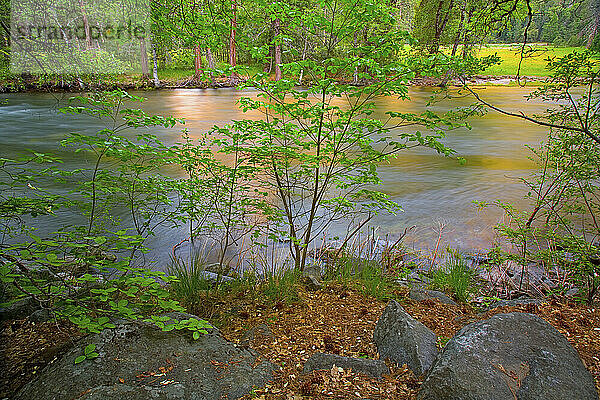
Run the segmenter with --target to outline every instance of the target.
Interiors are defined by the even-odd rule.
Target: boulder
[[[303,279],[305,287],[310,291],[317,291],[322,289],[323,288],[323,284],[322,283],[318,278],[313,275],[305,275]]]
[[[577,353],[564,336],[548,323],[536,315],[524,313],[497,314],[489,319],[473,323],[463,328],[448,342],[431,369],[424,382],[418,395],[418,400],[552,400],[598,400],[593,378],[583,364]]]
[[[418,377],[428,371],[436,357],[438,352],[436,345],[437,335],[411,316],[395,301],[390,301],[377,323],[374,332],[374,340],[381,359],[387,358],[400,365],[406,364]]]
[[[543,303],[543,300],[534,298],[520,298],[522,299],[504,300],[500,300],[493,303],[485,309],[487,311],[501,307],[512,307],[522,305],[530,305],[528,304],[538,305]]]
[[[451,298],[442,292],[434,290],[418,289],[412,289],[409,293],[409,297],[414,300],[419,301],[427,300],[428,299],[437,300],[444,304],[457,305]]]
[[[31,297],[27,297],[12,303],[6,307],[0,309],[0,321],[9,320],[24,319],[33,313],[41,308],[38,302]]]
[[[19,400],[82,399],[184,399],[216,400],[221,398],[234,399],[249,394],[253,387],[263,387],[271,378],[276,365],[260,359],[258,354],[250,350],[240,349],[222,337],[216,328],[194,340],[190,331],[185,330],[164,332],[150,324],[141,322],[118,322],[115,329],[106,329],[99,334],[90,335],[77,342],[74,347],[59,359],[42,370],[33,381],[24,386],[14,398]],[[98,356],[75,365],[75,359],[84,353],[84,348],[90,344],[95,344]],[[171,318],[180,320],[194,317],[188,314],[172,313]]]
[[[382,375],[391,373],[384,361],[369,359],[343,357],[338,355],[322,353],[314,353],[307,361],[304,366],[303,373],[308,373],[312,371],[325,369],[330,370],[334,365],[341,368],[366,375],[375,378],[380,378]]]
[[[274,340],[275,336],[269,327],[265,324],[260,324],[250,329],[245,332],[240,340],[240,345],[247,347],[252,347],[253,343],[258,340],[262,340],[267,339]]]

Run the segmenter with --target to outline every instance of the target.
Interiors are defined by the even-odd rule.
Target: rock
[[[598,400],[593,378],[584,366],[577,353],[564,336],[540,317],[525,313],[497,314],[489,319],[473,323],[463,328],[449,341],[429,372],[421,388],[417,398],[421,400],[491,400],[565,400]]]
[[[422,301],[428,299],[438,300],[442,303],[446,304],[457,305],[451,298],[442,292],[434,290],[418,289],[412,289],[409,293],[409,297],[414,300],[418,301]]]
[[[565,293],[566,298],[567,297],[571,297],[572,298],[578,295],[580,291],[578,287],[574,287],[570,289]]]
[[[253,351],[241,349],[224,339],[216,328],[194,341],[190,331],[182,330],[162,331],[150,324],[141,322],[118,322],[116,329],[106,329],[99,334],[87,336],[76,343],[74,347],[55,362],[49,365],[36,375],[36,379],[23,387],[14,398],[19,400],[82,399],[184,399],[214,400],[224,398],[235,399],[248,394],[255,387],[262,387],[271,379],[275,365],[267,361],[260,361],[258,354]],[[99,357],[74,364],[75,359],[84,353],[84,347],[94,343]],[[180,320],[194,317],[188,314],[172,313],[170,317]]]
[[[531,298],[520,298],[522,299],[504,300],[500,300],[493,303],[485,309],[487,311],[501,307],[512,307],[522,305],[526,305],[531,304],[538,305],[543,303],[543,300],[539,299]]]
[[[15,302],[4,308],[0,309],[0,321],[9,320],[13,320],[22,319],[26,318],[34,312],[40,309],[39,305],[34,299],[30,297],[26,297]]]
[[[307,361],[304,366],[303,373],[308,373],[312,371],[325,369],[330,370],[334,365],[343,368],[345,371],[350,369],[354,372],[360,373],[371,377],[378,378],[390,373],[389,369],[383,360],[379,360],[343,357],[335,354],[315,353]]]
[[[319,290],[323,288],[323,285],[319,279],[313,275],[307,275],[305,276],[304,277],[304,283],[307,289],[311,291],[315,291]]]
[[[52,319],[53,319],[54,315],[53,314],[50,310],[46,309],[39,309],[31,314],[28,318],[30,322],[41,323],[46,322]]]
[[[311,275],[315,277],[320,280],[322,277],[322,271],[320,266],[316,264],[311,263],[311,264],[306,265],[303,271],[303,275],[305,276],[309,276]]]
[[[375,327],[373,339],[376,345],[381,359],[388,358],[400,365],[406,364],[418,377],[428,371],[436,357],[438,352],[436,347],[437,337],[433,332],[411,316],[395,301],[391,301],[387,306]]]
[[[272,339],[276,339],[270,328],[265,324],[260,324],[250,329],[245,332],[240,340],[240,345],[247,347],[252,345],[253,342],[258,339],[265,338]]]

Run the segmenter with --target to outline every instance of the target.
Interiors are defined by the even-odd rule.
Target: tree
[[[369,218],[379,211],[394,211],[398,207],[374,187],[379,183],[377,164],[405,149],[417,146],[426,146],[448,156],[453,153],[437,140],[444,135],[444,129],[454,128],[460,113],[444,118],[427,111],[420,115],[390,111],[387,120],[381,121],[370,117],[376,97],[395,94],[406,98],[406,84],[422,66],[399,59],[404,43],[410,39],[406,33],[388,28],[395,26],[393,15],[385,5],[358,0],[346,0],[332,3],[324,1],[308,12],[286,21],[286,29],[302,28],[317,46],[301,60],[282,63],[282,80],[271,81],[266,73],[257,74],[242,86],[257,88],[260,93],[259,98],[241,98],[242,109],[260,111],[265,117],[261,120],[238,120],[219,133],[228,140],[227,152],[240,155],[246,166],[255,168],[254,177],[259,191],[268,194],[262,206],[266,222],[261,227],[263,235],[273,241],[286,240],[293,266],[302,270],[308,261],[310,245],[327,230],[331,223],[344,219],[361,226],[360,218]],[[392,128],[421,126],[432,131],[429,135],[419,131],[401,134],[398,139],[391,135]],[[354,33],[364,34],[365,26],[376,19],[380,25],[371,29],[361,46],[354,46]],[[312,86],[303,91],[295,87],[296,77],[302,70]],[[359,78],[366,85],[356,86],[345,83],[355,72],[358,66]]]

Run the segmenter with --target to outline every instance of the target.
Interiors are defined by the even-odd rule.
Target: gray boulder
[[[368,359],[343,357],[338,355],[322,353],[314,353],[307,361],[304,366],[303,373],[308,373],[315,370],[330,369],[335,365],[344,369],[351,369],[352,371],[376,378],[380,378],[382,375],[391,373],[384,361]]]
[[[473,323],[463,328],[449,341],[431,369],[422,386],[417,398],[421,400],[484,400],[598,400],[593,378],[584,366],[577,353],[562,334],[544,320],[534,315],[525,313],[497,314],[490,319]]]
[[[164,332],[152,325],[141,322],[118,322],[116,329],[107,329],[98,334],[85,337],[60,359],[49,365],[37,375],[36,379],[26,385],[18,392],[16,399],[24,400],[95,399],[175,399],[214,400],[223,398],[234,399],[249,394],[253,387],[262,387],[271,379],[275,365],[267,361],[261,361],[255,352],[238,348],[223,338],[215,328],[194,341],[190,332],[185,330]],[[85,346],[94,343],[98,357],[75,364],[75,359],[84,353]],[[180,320],[194,317],[188,314],[172,313],[171,318]]]
[[[428,299],[437,300],[444,304],[457,305],[451,298],[442,292],[434,290],[420,289],[412,289],[409,293],[409,297],[414,300],[418,301],[422,301]]]
[[[27,297],[14,302],[11,304],[4,308],[0,308],[0,321],[9,320],[14,320],[27,318],[31,314],[40,309],[40,304],[30,297]]]
[[[501,307],[512,307],[522,305],[527,305],[531,304],[538,305],[543,303],[543,300],[534,298],[520,298],[522,299],[504,300],[500,300],[493,303],[485,309],[487,311]]]
[[[395,301],[390,301],[377,323],[374,332],[374,340],[381,359],[388,358],[400,365],[406,364],[418,377],[428,371],[437,356],[438,351],[436,346],[437,335],[411,316]]]
[[[252,347],[255,340],[266,339],[274,340],[275,336],[269,327],[265,324],[260,324],[250,329],[245,332],[240,340],[240,345],[247,347]]]

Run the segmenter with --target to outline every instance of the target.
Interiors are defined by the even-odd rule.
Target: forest
[[[0,398],[29,399],[489,399],[597,399],[600,386],[600,90],[600,3],[596,0],[394,0],[375,2],[368,0],[99,0],[0,0],[0,356],[7,370],[0,380]]]

